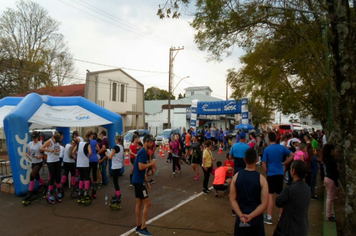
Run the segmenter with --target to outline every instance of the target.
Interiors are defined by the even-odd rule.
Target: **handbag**
[[[273,236],[287,236],[288,234],[282,232],[280,224],[281,221],[279,221],[278,224],[277,224],[273,234]],[[292,193],[292,189],[293,188],[289,187],[289,198],[291,197]],[[285,222],[287,222],[287,227],[286,227],[288,230],[288,221]],[[283,207],[286,207],[288,203],[288,201],[285,206]]]

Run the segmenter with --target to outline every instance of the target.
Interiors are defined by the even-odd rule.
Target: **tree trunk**
[[[356,136],[355,132],[356,128],[356,104],[355,91],[356,87],[355,60],[355,28],[354,23],[350,19],[350,12],[348,0],[327,0],[331,27],[331,45],[332,49],[333,69],[334,74],[333,77],[332,118],[333,134],[330,140],[336,144],[339,159],[341,176],[340,180],[345,188],[345,224],[344,231],[345,235],[353,235],[356,228],[356,216],[355,212],[356,204]]]

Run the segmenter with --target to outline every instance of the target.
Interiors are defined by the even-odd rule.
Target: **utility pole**
[[[171,128],[171,118],[170,113],[171,99],[172,87],[173,69],[173,63],[175,58],[179,50],[184,50],[184,46],[180,48],[180,47],[177,48],[171,47],[169,53],[169,89],[168,106],[168,128]],[[176,51],[178,51],[177,52],[173,57],[173,52]]]
[[[95,103],[98,104],[98,74],[96,74],[95,77]]]

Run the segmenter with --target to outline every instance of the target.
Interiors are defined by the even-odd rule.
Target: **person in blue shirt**
[[[223,135],[224,139],[224,150],[226,150],[228,146],[228,138],[229,132],[227,128],[226,127],[226,131],[224,133],[224,137]]]
[[[210,130],[207,130],[206,133],[206,138],[207,140],[211,140],[211,134]]]
[[[136,205],[135,211],[136,215],[136,232],[142,235],[153,235],[147,230],[146,223],[148,214],[148,210],[150,206],[150,201],[148,193],[151,188],[150,183],[146,174],[146,170],[151,167],[156,168],[156,160],[152,160],[149,164],[148,161],[148,156],[147,152],[152,146],[154,139],[150,135],[146,135],[143,140],[144,143],[142,148],[139,150],[135,159],[133,171],[132,182],[135,189]],[[141,221],[141,209],[143,203],[142,222]]]
[[[224,145],[224,140],[223,142],[224,138],[224,134],[221,130],[219,133],[219,145],[223,145],[222,146]]]
[[[244,161],[245,154],[246,152],[250,147],[249,145],[245,143],[246,136],[245,132],[240,132],[238,136],[239,140],[239,142],[234,144],[231,149],[229,154],[229,158],[232,159],[234,159],[234,174],[235,174],[241,170],[245,169],[246,168],[246,164]]]
[[[284,165],[288,164],[293,160],[294,154],[283,145],[276,144],[276,137],[275,133],[271,132],[268,135],[270,145],[265,148],[263,155],[263,169],[267,176],[267,180],[269,188],[269,200],[268,204],[267,215],[263,221],[267,224],[272,224],[272,214],[274,205],[273,196],[275,192],[278,196],[282,192],[283,188],[284,169]],[[280,215],[282,212],[281,208]]]

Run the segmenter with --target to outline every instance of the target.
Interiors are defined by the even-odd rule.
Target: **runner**
[[[77,197],[77,195],[75,185],[75,171],[76,167],[75,163],[76,161],[76,157],[73,153],[74,148],[78,145],[77,139],[73,138],[71,142],[72,143],[66,144],[64,151],[63,166],[64,164],[64,173],[61,180],[62,189],[67,180],[69,172],[71,173],[71,196],[72,198]]]
[[[35,185],[35,179],[39,182],[42,188],[44,189],[46,188],[44,180],[40,177],[39,172],[43,164],[43,159],[44,155],[42,154],[40,150],[42,145],[41,144],[39,140],[40,136],[40,134],[36,131],[32,133],[31,138],[32,136],[32,141],[28,144],[29,146],[29,150],[27,154],[28,157],[29,155],[32,159],[32,171],[30,175],[30,179],[29,190],[26,196],[22,200],[22,202],[25,206],[31,203],[32,195]]]
[[[135,159],[137,155],[138,148],[137,144],[140,140],[138,135],[134,134],[133,135],[132,140],[129,149],[130,157],[130,161],[132,165],[131,167],[130,180],[130,184],[131,188],[133,186],[132,181],[133,171]]]
[[[269,195],[267,214],[264,220],[265,223],[271,225],[272,223],[272,215],[274,203],[273,196],[275,192],[278,195],[282,192],[283,188],[284,169],[284,165],[288,164],[293,160],[294,154],[289,150],[283,146],[276,143],[276,135],[271,131],[268,135],[270,145],[264,150],[263,159],[263,169],[267,176],[268,187],[269,191]],[[282,210],[280,210],[281,215]]]
[[[89,193],[90,181],[90,172],[89,159],[91,158],[92,152],[89,140],[86,141],[82,142],[81,142],[75,147],[73,152],[78,154],[77,155],[77,161],[76,165],[78,170],[79,170],[79,174],[80,178],[79,183],[78,203],[82,203],[86,205],[90,204],[91,202],[91,197],[87,194]],[[84,192],[83,190],[84,187]]]
[[[119,183],[119,175],[121,171],[123,165],[124,159],[124,149],[122,145],[123,139],[124,138],[120,135],[116,135],[118,136],[115,136],[115,142],[116,144],[112,150],[110,156],[108,152],[105,153],[108,158],[108,159],[112,160],[113,184],[114,182],[115,195],[116,196],[112,197],[110,207],[118,209],[122,208],[121,207],[121,193]]]
[[[40,148],[41,152],[47,152],[47,164],[49,171],[49,177],[48,190],[47,194],[46,199],[50,204],[54,204],[54,198],[57,202],[61,202],[62,194],[60,188],[61,187],[60,164],[61,164],[59,159],[60,151],[60,134],[57,132],[55,132],[51,139],[47,140],[44,145]],[[56,193],[55,198],[52,195],[53,186],[54,184],[54,180],[56,183]]]
[[[202,161],[202,147],[198,141],[196,136],[194,136],[192,140],[193,142],[191,143],[192,153],[192,163],[191,165],[194,171],[195,171],[195,175],[194,180],[198,180],[199,176],[199,167]]]
[[[86,135],[90,142],[92,153],[91,157],[89,161],[90,171],[92,174],[93,182],[91,183],[92,185],[92,197],[95,199],[97,196],[96,191],[97,193],[97,173],[98,161],[98,157],[97,150],[100,150],[99,146],[96,140],[96,133],[91,132],[93,131],[88,131]]]
[[[102,138],[101,142],[99,146],[100,150],[99,149],[98,153],[100,156],[99,164],[102,176],[102,181],[103,185],[107,185],[108,184],[107,169],[107,158],[105,154],[106,150],[106,149],[110,149],[110,144],[109,140],[106,135],[107,135],[105,130],[102,130],[100,134],[101,138]]]
[[[178,172],[181,176],[182,174],[181,167],[179,163],[179,149],[181,148],[180,143],[179,141],[175,139],[175,135],[173,132],[171,135],[170,148],[172,154],[173,162],[172,169],[173,171],[171,177],[175,177],[176,169],[176,167]]]
[[[143,140],[144,144],[143,143],[144,147],[137,153],[137,157],[134,162],[133,175],[132,181],[135,189],[136,205],[135,211],[136,217],[136,233],[143,235],[152,235],[147,229],[146,224],[148,213],[149,208],[151,204],[150,201],[148,192],[150,191],[151,187],[146,174],[146,169],[156,166],[156,162],[154,159],[151,163],[147,163],[148,159],[147,150],[151,147],[154,140],[150,135],[146,135]],[[141,208],[143,204],[142,221],[141,220]]]

